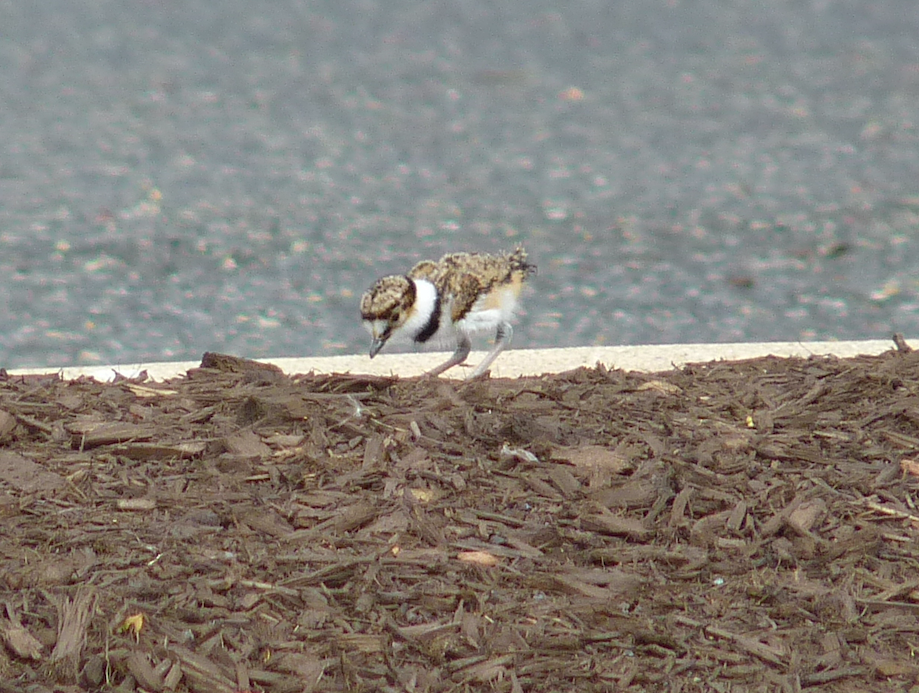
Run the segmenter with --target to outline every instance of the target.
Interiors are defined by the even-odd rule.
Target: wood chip
[[[66,429],[72,434],[72,444],[75,449],[86,450],[115,443],[123,443],[129,441],[139,441],[148,440],[154,436],[154,429],[149,425],[143,425],[124,422],[74,422],[67,425]]]
[[[618,474],[633,468],[633,461],[624,450],[614,449],[597,445],[583,445],[576,447],[557,447],[552,449],[552,459],[568,462],[576,467],[588,469],[604,469],[614,474]]]
[[[5,483],[24,493],[38,493],[55,491],[65,486],[67,482],[64,478],[57,474],[47,470],[40,465],[13,452],[0,451],[0,483]]]
[[[116,503],[116,505],[119,510],[130,511],[140,511],[138,512],[150,511],[156,508],[157,504],[156,500],[152,498],[132,498],[130,499],[119,499]]]
[[[27,658],[38,661],[42,659],[43,645],[29,631],[18,622],[7,621],[0,621],[0,637],[8,648],[12,652],[19,657]]]
[[[642,521],[638,519],[614,515],[610,513],[605,513],[585,515],[580,522],[582,528],[591,531],[595,531],[614,536],[624,536],[641,541],[647,540],[651,535],[651,531],[643,525]]]
[[[492,553],[484,551],[462,551],[457,554],[457,559],[462,562],[488,567],[495,567],[500,563],[500,559]]]
[[[72,682],[76,681],[81,654],[88,638],[87,628],[95,603],[96,595],[93,589],[80,590],[73,599],[64,596],[57,599],[58,618],[57,639],[49,658],[49,663],[62,679]]]

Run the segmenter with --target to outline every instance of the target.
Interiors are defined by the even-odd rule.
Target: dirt
[[[166,382],[120,379],[113,383],[0,375],[0,691],[406,691],[829,691],[908,690],[919,682],[919,508],[919,354],[902,345],[879,357],[751,360],[690,365],[672,372],[645,374],[595,368],[533,378],[462,381],[284,374],[270,367],[211,353],[185,377]]]

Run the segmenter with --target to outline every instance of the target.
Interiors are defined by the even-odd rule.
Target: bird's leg
[[[485,373],[490,366],[498,356],[511,342],[513,335],[513,329],[510,323],[503,323],[498,326],[494,346],[484,359],[474,370],[468,377],[470,379],[475,378]]]
[[[449,369],[465,361],[469,354],[471,349],[471,343],[468,337],[464,334],[458,335],[458,341],[456,349],[452,356],[444,363],[425,373],[424,376],[437,376]]]

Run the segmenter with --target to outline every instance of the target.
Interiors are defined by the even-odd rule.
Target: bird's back
[[[465,318],[473,310],[497,309],[510,313],[525,280],[537,269],[527,262],[527,254],[523,248],[517,248],[513,252],[494,255],[481,253],[454,253],[445,255],[438,261],[421,261],[407,275],[415,279],[425,279],[433,283],[444,300],[444,309],[450,311],[449,319],[454,323]]]

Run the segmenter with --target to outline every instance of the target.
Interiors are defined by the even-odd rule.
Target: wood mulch
[[[121,379],[113,383],[0,376],[0,691],[192,691],[196,693],[343,691],[646,691],[835,691],[908,690],[919,678],[919,354],[902,344],[877,357],[750,360],[696,364],[664,373],[645,374],[595,368],[535,378],[472,381],[283,374],[276,369],[212,353],[184,378],[163,382]]]

